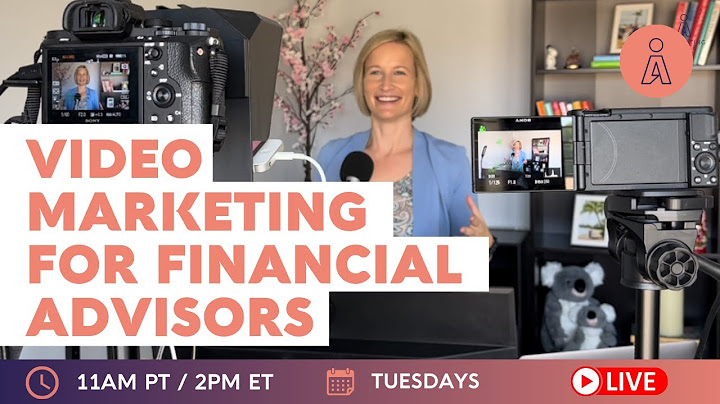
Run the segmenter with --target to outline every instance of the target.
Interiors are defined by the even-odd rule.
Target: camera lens
[[[698,172],[705,174],[708,174],[714,171],[716,167],[716,160],[715,156],[708,152],[704,152],[697,155],[695,162],[695,166]]]

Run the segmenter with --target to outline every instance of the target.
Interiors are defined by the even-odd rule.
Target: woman
[[[330,141],[320,152],[318,158],[330,181],[339,181],[340,168],[346,156],[353,151],[365,151],[374,161],[374,169],[370,181],[394,182],[394,232],[396,236],[453,236],[458,235],[490,237],[490,246],[494,246],[494,239],[475,204],[471,189],[471,168],[464,148],[436,138],[414,128],[412,121],[426,112],[431,100],[431,86],[426,61],[419,41],[412,33],[402,30],[386,30],[371,37],[359,53],[354,72],[354,91],[360,110],[371,118],[371,129],[346,138]]]
[[[89,82],[89,72],[86,66],[81,65],[76,68],[74,75],[74,79],[77,87],[68,91],[65,96],[65,110],[78,110],[82,111],[93,110],[100,110],[101,108],[97,92],[87,86]]]
[[[512,151],[508,160],[508,162],[511,166],[511,171],[523,171],[523,166],[527,161],[527,156],[526,152],[522,148],[522,144],[519,140],[515,140],[512,145]]]

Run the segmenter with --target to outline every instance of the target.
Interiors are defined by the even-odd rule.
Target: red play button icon
[[[594,368],[584,367],[575,371],[572,377],[571,382],[572,388],[579,394],[583,396],[588,396],[596,393],[599,389],[601,385],[601,376]]]

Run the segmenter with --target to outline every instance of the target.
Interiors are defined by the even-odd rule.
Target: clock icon
[[[55,371],[47,366],[37,366],[28,373],[26,379],[26,388],[29,394],[36,399],[40,400],[44,400],[54,396],[58,389],[59,385],[59,380]]]

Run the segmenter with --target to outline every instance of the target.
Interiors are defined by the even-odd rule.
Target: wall
[[[433,82],[433,102],[427,115],[416,120],[417,127],[436,136],[465,146],[469,150],[469,123],[472,116],[527,115],[529,102],[530,26],[531,0],[450,0],[441,2],[409,0],[368,0],[361,2],[346,0],[330,0],[324,17],[310,34],[318,36],[326,23],[333,23],[340,35],[347,34],[358,18],[378,9],[383,15],[371,19],[361,38],[365,39],[379,30],[394,27],[405,27],[415,32],[423,42]],[[0,34],[0,48],[4,57],[0,60],[0,78],[5,79],[23,65],[29,64],[46,31],[61,28],[62,13],[69,1],[57,0],[4,1]],[[480,207],[491,227],[529,229],[529,199],[527,195],[479,195]],[[353,98],[346,97],[346,111],[340,114],[328,130],[319,132],[313,155],[330,139],[345,136],[369,128],[369,121],[357,111]],[[249,10],[268,16],[281,13],[290,8],[294,0],[183,0],[186,5]],[[292,181],[303,180],[300,162],[280,162],[270,172],[256,176],[260,181]],[[4,120],[21,112],[25,94],[22,89],[10,89],[0,100],[0,119]],[[334,80],[337,88],[351,84],[352,65],[359,49],[354,49],[346,55],[340,65],[341,70]],[[283,139],[287,151],[295,141],[293,135],[285,135],[282,117],[275,112],[270,137]],[[154,0],[135,0],[148,10],[159,4],[170,6],[175,4]]]

